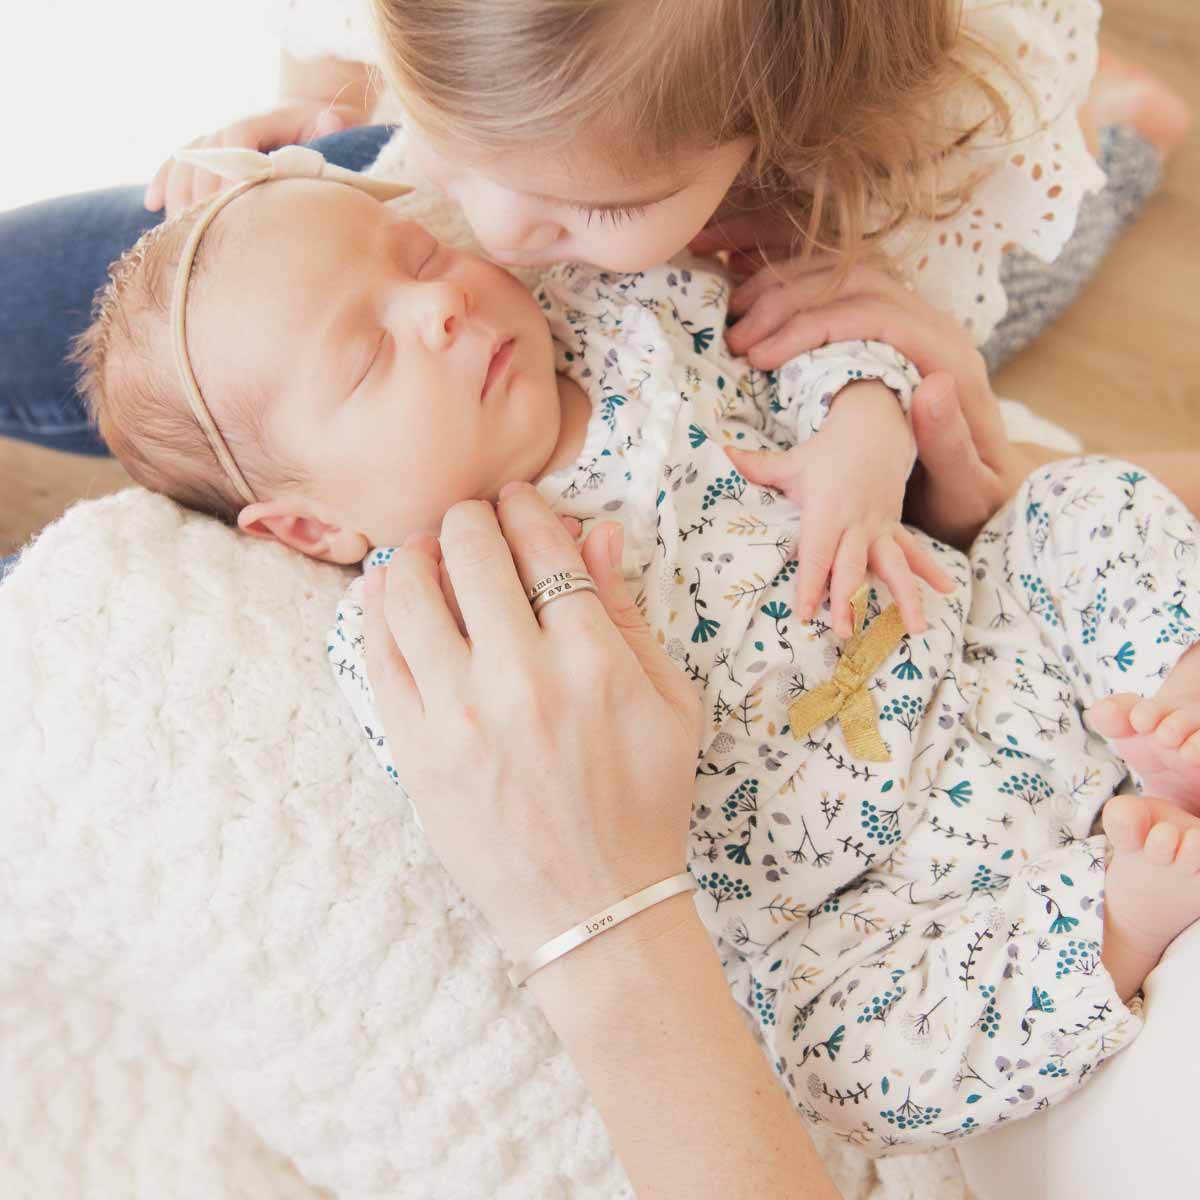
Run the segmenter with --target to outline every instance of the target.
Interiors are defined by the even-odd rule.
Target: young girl
[[[869,0],[849,6],[836,0],[653,0],[518,0],[500,5],[478,0],[452,5],[376,0],[388,79],[405,107],[408,161],[457,201],[485,252],[507,267],[534,268],[569,259],[619,271],[638,271],[666,261],[688,245],[703,253],[729,246],[743,272],[769,257],[730,297],[729,348],[769,371],[823,341],[862,336],[892,338],[891,330],[844,327],[836,305],[815,323],[809,312],[819,301],[861,299],[865,277],[851,269],[869,254],[985,344],[1006,311],[1001,263],[1014,247],[1051,261],[1070,238],[1085,194],[1105,182],[1087,147],[1078,117],[1096,68],[1099,7],[1093,0],[1048,4],[975,0]],[[811,619],[828,580],[858,551],[827,520],[807,521],[797,617]],[[734,452],[734,462],[746,477],[802,501],[798,459],[768,460]]]

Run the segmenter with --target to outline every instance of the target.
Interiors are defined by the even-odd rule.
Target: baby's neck
[[[571,465],[577,460],[584,446],[592,407],[587,395],[579,385],[565,375],[559,373],[556,377],[561,413],[559,438],[554,450],[538,475],[539,479]]]

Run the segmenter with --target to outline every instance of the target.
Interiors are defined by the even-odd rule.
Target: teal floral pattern
[[[891,761],[865,764],[849,754],[836,722],[796,740],[787,726],[790,702],[832,676],[841,648],[824,609],[807,625],[794,620],[796,509],[733,471],[725,447],[780,448],[815,436],[842,386],[861,376],[883,379],[906,410],[917,375],[891,348],[863,342],[826,346],[766,376],[728,355],[723,340],[729,286],[717,273],[671,268],[626,277],[575,266],[552,270],[538,296],[555,340],[557,365],[590,395],[595,409],[579,462],[538,482],[553,506],[585,523],[618,519],[626,529],[625,571],[653,633],[702,699],[705,718],[689,838],[697,907],[715,943],[735,997],[754,1021],[780,1081],[804,1116],[871,1150],[938,1145],[1059,1101],[1138,1032],[1139,1021],[1118,999],[1101,961],[1105,848],[1092,823],[1127,771],[1082,725],[1081,708],[1115,689],[1151,692],[1197,635],[1192,597],[1200,593],[1200,532],[1183,506],[1154,480],[1122,463],[1084,458],[1040,469],[984,530],[968,556],[916,534],[957,585],[949,596],[924,591],[927,632],[907,639],[868,684]],[[360,582],[350,588],[328,640],[330,661],[372,750],[400,782],[404,765],[392,763],[364,671]],[[873,580],[868,622],[891,602],[885,585]]]

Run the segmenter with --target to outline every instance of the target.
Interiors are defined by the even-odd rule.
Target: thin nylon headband
[[[281,179],[319,179],[351,186],[382,201],[398,198],[413,190],[408,185],[366,177],[326,162],[321,153],[308,147],[287,146],[268,155],[252,150],[183,150],[174,157],[226,178],[240,180],[235,187],[216,196],[199,216],[184,246],[175,277],[170,314],[175,364],[192,412],[227,477],[247,505],[257,501],[203,397],[187,352],[186,321],[187,296],[193,265],[201,241],[210,224],[228,204],[258,184]]]

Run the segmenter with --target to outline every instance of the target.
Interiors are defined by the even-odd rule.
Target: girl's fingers
[[[457,690],[458,679],[470,668],[470,650],[459,630],[442,591],[436,542],[427,536],[414,536],[395,552],[386,570],[384,614],[390,633],[412,676],[426,712],[431,712]]]
[[[173,159],[168,159],[161,165],[148,185],[144,197],[144,206],[148,211],[156,212],[163,208],[165,193],[165,182],[173,164]]]
[[[496,509],[486,501],[474,500],[454,505],[443,518],[440,541],[446,569],[472,646],[493,654],[504,649],[528,647],[535,639],[539,629],[515,563],[516,546],[509,547],[509,531],[502,529]],[[580,558],[564,529],[543,502],[546,520],[556,546],[566,545],[576,564]],[[550,541],[550,533],[541,530],[542,541]]]
[[[871,569],[888,587],[899,609],[905,628],[910,635],[924,632],[926,625],[918,586],[905,557],[891,534],[876,539],[870,548],[868,559]]]
[[[867,542],[865,534],[859,528],[847,530],[839,544],[833,567],[830,589],[831,620],[835,634],[842,639],[848,639],[853,633],[853,615],[850,601],[865,579],[867,567]]]
[[[194,170],[189,164],[173,163],[165,185],[165,203],[166,215],[168,219],[180,213],[190,205]]]
[[[378,705],[387,715],[386,725],[394,738],[397,731],[407,730],[424,716],[424,707],[414,678],[392,634],[385,615],[385,595],[387,568],[367,569],[364,578],[364,615],[365,653],[368,677]]]

